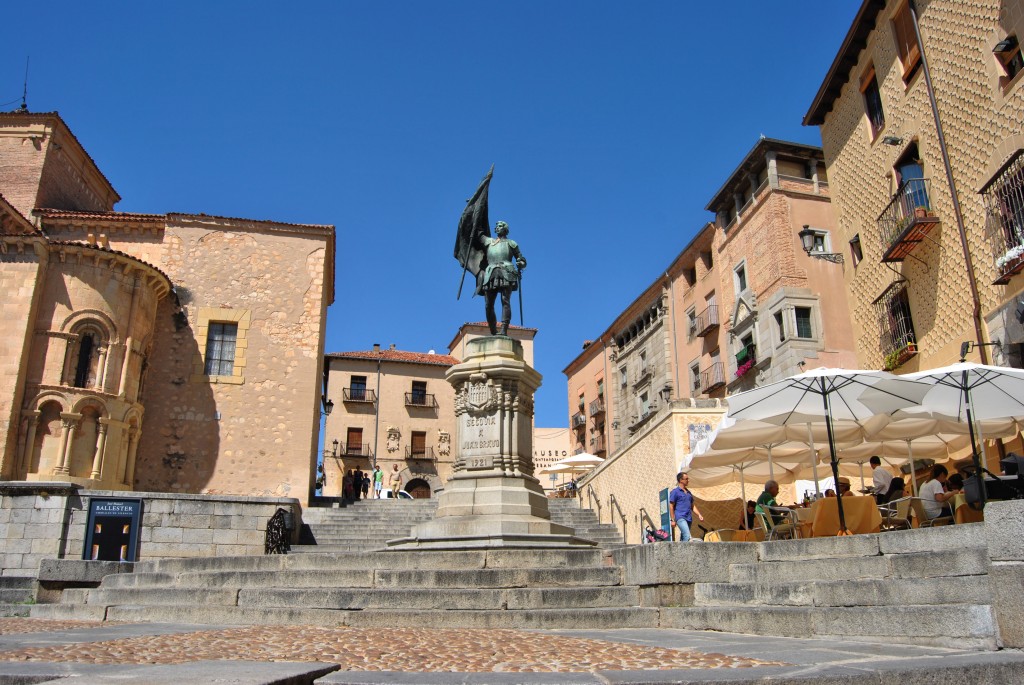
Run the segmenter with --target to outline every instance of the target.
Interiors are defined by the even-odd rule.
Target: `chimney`
[[[396,345],[393,343],[389,345],[389,350],[393,351],[396,350]]]
[[[373,346],[373,352],[378,353],[382,350],[379,343],[374,343]]]

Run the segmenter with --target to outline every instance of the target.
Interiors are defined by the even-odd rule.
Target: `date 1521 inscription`
[[[472,469],[488,469],[493,467],[493,457],[488,456],[486,457],[472,457],[467,460],[467,468]]]

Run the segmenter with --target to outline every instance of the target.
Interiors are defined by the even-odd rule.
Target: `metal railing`
[[[639,528],[640,540],[643,541],[647,526],[653,529],[657,529],[661,527],[660,524],[656,524],[644,507],[640,507],[638,511]],[[674,536],[674,531],[670,531],[670,535]]]
[[[996,284],[1004,284],[1014,275],[1024,269],[1024,153],[1018,152],[989,183],[982,189],[990,235],[995,249],[995,266],[999,275]]]
[[[577,412],[572,416],[571,421],[571,427],[575,429],[576,428],[584,427],[586,424],[586,416],[581,412]]]
[[[695,330],[697,336],[703,336],[719,325],[718,306],[715,304],[710,305],[697,316]]]
[[[376,394],[374,390],[370,389],[355,387],[343,388],[343,401],[350,402],[361,402],[376,403]]]
[[[591,438],[590,443],[592,449],[594,453],[606,451],[606,440],[604,435],[598,435]]]
[[[436,461],[436,457],[432,446],[412,447],[414,446],[407,445],[405,449],[405,455],[407,459],[412,459]]]
[[[931,211],[929,187],[931,179],[921,178],[912,178],[905,181],[898,189],[887,206],[878,217],[877,221],[884,252],[901,239],[907,231],[916,221],[927,217]]]
[[[601,524],[602,506],[599,498],[594,490],[592,485],[587,485],[586,491],[587,495],[587,508],[593,508],[592,505],[596,503],[596,509],[599,523]]]
[[[439,406],[435,398],[434,394],[417,393],[413,392],[405,393],[405,403],[407,406],[411,406],[436,409]]]
[[[617,501],[614,494],[609,494],[609,500],[610,516],[613,508],[618,514],[622,524],[623,538],[624,543],[628,543],[627,536],[628,538],[627,527],[627,519]]]
[[[591,402],[589,406],[589,411],[591,417],[596,416],[605,413],[605,403],[603,398],[599,398]]]
[[[373,456],[371,448],[368,444],[359,443],[353,444],[349,443],[349,444],[340,445],[339,450],[340,456],[352,456],[371,457]]]
[[[725,384],[724,370],[722,362],[716,362],[700,372],[700,379],[701,391],[705,393],[709,392]]]

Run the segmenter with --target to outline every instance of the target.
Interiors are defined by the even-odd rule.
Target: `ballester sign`
[[[140,499],[118,498],[96,498],[90,499],[84,548],[82,558],[86,560],[96,560],[130,562],[137,560],[137,550],[144,502]]]

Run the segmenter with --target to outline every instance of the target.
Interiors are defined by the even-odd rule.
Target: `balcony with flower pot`
[[[915,342],[906,342],[900,347],[890,350],[886,355],[884,359],[884,370],[890,372],[901,366],[919,353]]]
[[[931,179],[919,178],[909,178],[901,185],[877,220],[884,251],[882,262],[902,262],[928,235],[940,222],[931,207],[929,185]]]

